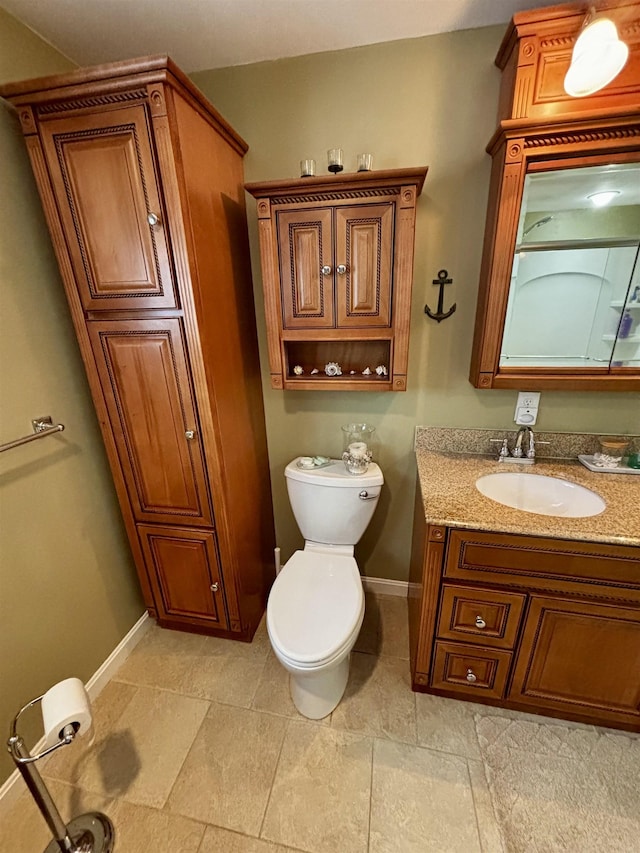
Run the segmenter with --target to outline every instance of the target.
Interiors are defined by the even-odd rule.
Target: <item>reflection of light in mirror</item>
[[[619,191],[614,190],[612,191],[603,191],[590,194],[586,197],[597,207],[602,207],[608,205],[616,196],[621,195]]]

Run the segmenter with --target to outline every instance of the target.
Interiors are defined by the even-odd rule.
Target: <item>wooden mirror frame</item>
[[[543,169],[566,168],[568,160],[575,167],[604,163],[640,161],[640,2],[602,5],[598,9],[616,22],[620,33],[630,47],[630,58],[622,73],[605,89],[588,98],[572,99],[564,93],[562,82],[570,61],[572,48],[589,6],[573,4],[514,15],[495,61],[503,72],[499,112],[500,123],[486,150],[493,160],[470,374],[470,381],[476,388],[583,390],[640,391],[640,370],[630,367],[577,368],[500,366],[500,355],[521,204],[526,174]]]

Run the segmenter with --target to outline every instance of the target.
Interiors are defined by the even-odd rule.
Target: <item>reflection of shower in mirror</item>
[[[541,226],[554,219],[553,215],[548,215],[538,220],[531,225],[524,231],[522,236],[524,237],[534,229]]]

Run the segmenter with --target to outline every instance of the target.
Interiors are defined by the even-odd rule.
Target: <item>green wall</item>
[[[364,575],[407,579],[415,474],[412,450],[414,425],[512,429],[516,392],[476,390],[467,382],[491,161],[484,149],[495,128],[500,73],[492,64],[505,27],[493,27],[193,74],[193,79],[251,146],[244,165],[247,181],[297,177],[300,159],[315,158],[319,174],[326,172],[326,149],[339,146],[344,149],[346,171],[354,170],[356,152],[373,152],[375,170],[428,164],[429,170],[418,208],[408,389],[406,393],[341,392],[277,392],[269,387],[254,199],[247,197],[278,542],[286,559],[302,542],[289,507],[282,470],[295,454],[338,454],[342,451],[340,425],[352,421],[365,421],[377,426],[378,456],[387,484],[374,519],[356,553]],[[637,432],[640,419],[640,395],[543,392],[538,425],[546,431]],[[423,314],[424,303],[437,306],[437,289],[430,285],[442,267],[455,279],[446,294],[445,308],[457,301],[457,313],[439,325]]]
[[[0,730],[8,732],[9,723],[20,706],[61,679],[74,675],[87,681],[144,611],[143,605],[66,302],[19,125],[6,104],[0,103],[0,305],[0,443],[31,433],[31,418],[49,414],[66,425],[65,433],[2,453],[0,462]],[[0,82],[63,72],[75,65],[0,8]],[[2,749],[0,783],[14,767]],[[41,724],[26,733],[34,740],[41,734]]]

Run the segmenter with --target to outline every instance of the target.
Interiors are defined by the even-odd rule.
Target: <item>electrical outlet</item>
[[[540,392],[519,392],[514,415],[515,424],[531,426],[536,423],[540,398]]]

